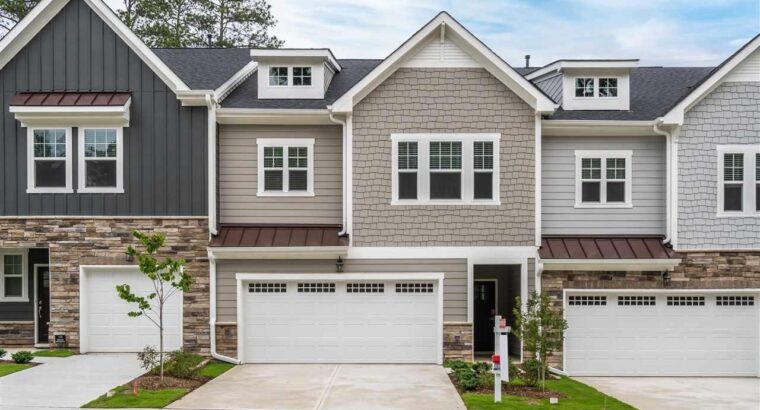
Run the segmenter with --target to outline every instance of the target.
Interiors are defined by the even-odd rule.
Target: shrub
[[[450,368],[454,371],[461,369],[469,369],[471,365],[469,363],[462,360],[448,360],[444,365],[444,367]]]
[[[0,360],[4,358],[3,357],[7,354],[7,352],[5,349],[1,348],[0,349]]]
[[[27,351],[19,351],[11,355],[12,358],[15,363],[20,364],[28,363],[33,359],[33,355],[31,352]]]
[[[493,375],[491,372],[491,364],[482,362],[470,363],[459,360],[454,360],[446,363],[445,366],[452,369],[452,377],[457,386],[461,389],[466,391],[483,390],[493,387]]]
[[[526,385],[533,387],[538,387],[539,381],[544,379],[541,373],[543,369],[541,362],[533,358],[529,359],[526,359],[522,365],[524,372],[520,377]]]
[[[184,379],[191,378],[198,375],[200,371],[199,363],[203,362],[203,357],[196,354],[179,351],[169,353],[169,361],[166,363],[165,374],[175,377]]]
[[[159,362],[159,354],[156,349],[152,346],[146,346],[142,352],[137,353],[138,361],[140,362],[140,366],[147,372],[151,371],[158,366]]]

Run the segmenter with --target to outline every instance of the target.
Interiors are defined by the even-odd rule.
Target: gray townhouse
[[[549,294],[569,322],[564,348],[553,357],[555,370],[572,375],[760,376],[760,157],[760,37],[756,37],[717,67],[643,67],[638,60],[559,60],[542,67],[511,67],[445,11],[439,14],[384,59],[343,59],[324,49],[149,49],[99,0],[44,0],[0,42],[0,85],[3,91],[0,227],[0,346],[65,343],[84,352],[137,351],[156,341],[149,323],[126,317],[127,306],[116,297],[115,284],[144,285],[133,263],[124,254],[132,229],[168,234],[167,254],[186,258],[195,284],[169,309],[169,348],[185,348],[237,363],[436,363],[493,354],[493,315],[504,315],[511,324],[516,301],[540,290]],[[510,351],[519,360],[523,355],[519,339],[511,338]]]

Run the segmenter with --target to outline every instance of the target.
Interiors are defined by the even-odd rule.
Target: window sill
[[[77,193],[89,194],[90,193],[104,193],[117,194],[121,194],[125,193],[124,189],[116,188],[78,188]]]
[[[0,298],[0,303],[27,303],[31,300],[27,297],[7,297],[3,298]]]
[[[393,206],[498,206],[502,204],[499,200],[423,200],[392,200],[390,204]]]
[[[268,192],[258,192],[256,197],[313,197],[316,195],[312,192]]]
[[[42,194],[61,193],[65,194],[70,193],[74,193],[74,189],[64,188],[28,188],[26,191],[27,194]]]
[[[575,209],[632,209],[634,205],[630,204],[592,204],[576,203],[574,206]]]

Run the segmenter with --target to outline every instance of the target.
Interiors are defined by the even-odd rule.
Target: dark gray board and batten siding
[[[166,85],[89,7],[83,0],[71,0],[0,72],[3,114],[0,165],[0,216],[49,215],[164,216],[205,216],[207,211],[207,109],[203,107],[182,107],[176,96]],[[27,91],[130,91],[132,95],[130,127],[124,127],[124,194],[27,194],[26,159],[27,129],[22,127],[9,111],[9,102],[17,93]],[[74,128],[72,145],[73,163],[73,188],[77,188],[77,136]]]

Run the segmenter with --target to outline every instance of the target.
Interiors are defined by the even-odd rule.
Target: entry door
[[[49,326],[50,316],[50,275],[48,266],[36,266],[36,278],[37,290],[36,288],[38,302],[36,308],[38,328],[37,333],[37,343],[48,343]]]
[[[496,281],[474,281],[474,288],[474,350],[477,352],[494,352],[494,335],[493,330],[495,326],[494,320],[494,316],[496,312]]]

